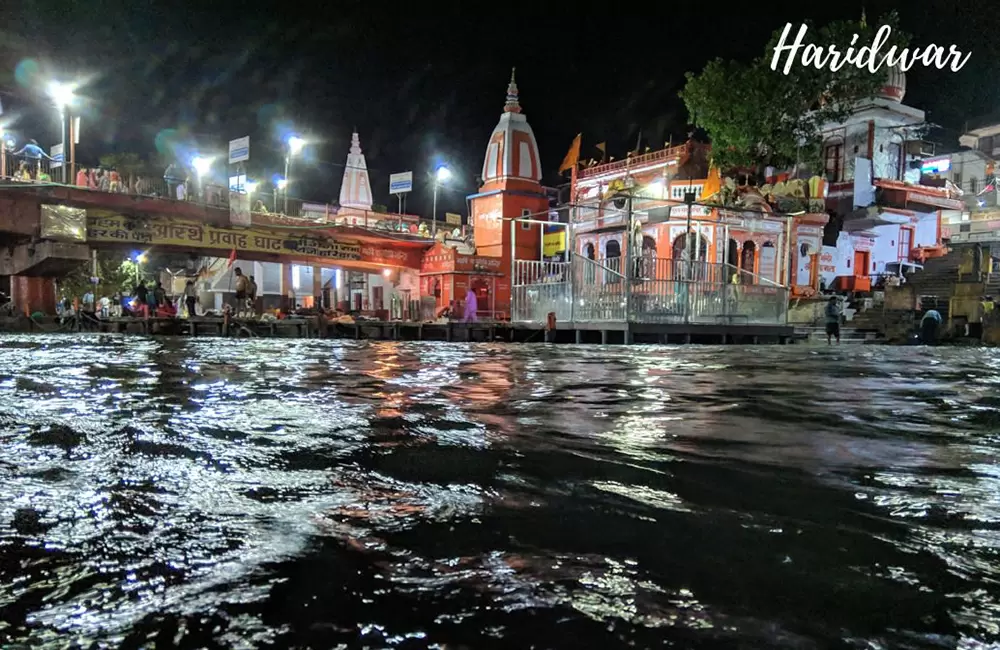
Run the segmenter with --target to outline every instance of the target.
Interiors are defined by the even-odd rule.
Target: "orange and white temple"
[[[438,243],[425,254],[421,272],[421,296],[434,296],[437,310],[463,300],[470,286],[476,294],[480,313],[502,319],[510,316],[512,259],[539,260],[543,236],[539,227],[511,226],[514,220],[528,216],[536,220],[547,220],[549,200],[541,185],[541,163],[535,136],[520,106],[518,88],[512,71],[503,111],[487,143],[482,172],[482,184],[477,193],[467,197],[470,207],[469,221],[474,233],[474,251]]]

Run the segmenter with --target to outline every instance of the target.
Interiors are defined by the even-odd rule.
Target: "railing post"
[[[567,253],[567,268],[570,305],[570,323],[575,323],[575,301],[576,303],[575,285],[574,252],[570,249]]]
[[[625,320],[626,324],[630,321],[632,313],[632,272],[633,224],[632,197],[633,196],[629,195],[626,203],[627,215],[626,213],[625,252],[624,267],[621,271],[625,285]]]

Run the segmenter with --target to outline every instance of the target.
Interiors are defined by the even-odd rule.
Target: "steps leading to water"
[[[841,343],[857,343],[862,344],[876,341],[876,332],[873,331],[841,326],[840,335]],[[795,336],[810,343],[826,343],[827,338],[825,326],[817,326],[795,327]]]

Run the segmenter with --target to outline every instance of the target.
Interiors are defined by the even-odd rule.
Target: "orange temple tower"
[[[474,228],[474,239],[477,255],[503,258],[502,268],[509,274],[513,252],[514,259],[539,259],[542,238],[540,226],[521,223],[515,227],[512,240],[511,220],[529,216],[537,220],[547,220],[549,201],[541,185],[541,165],[535,136],[521,109],[514,73],[512,69],[504,110],[489,139],[482,171],[482,185],[478,193],[470,196],[470,220]]]

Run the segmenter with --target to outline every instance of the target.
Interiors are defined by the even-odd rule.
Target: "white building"
[[[841,227],[836,246],[824,246],[819,268],[826,285],[841,290],[868,290],[876,276],[885,272],[888,263],[920,260],[942,254],[941,227],[943,222],[961,215],[963,206],[957,190],[922,182],[921,165],[931,152],[921,138],[927,126],[924,111],[901,104],[906,88],[905,74],[893,69],[885,86],[876,97],[859,104],[844,123],[824,125],[823,150],[826,176],[830,184],[826,208],[841,219]]]

